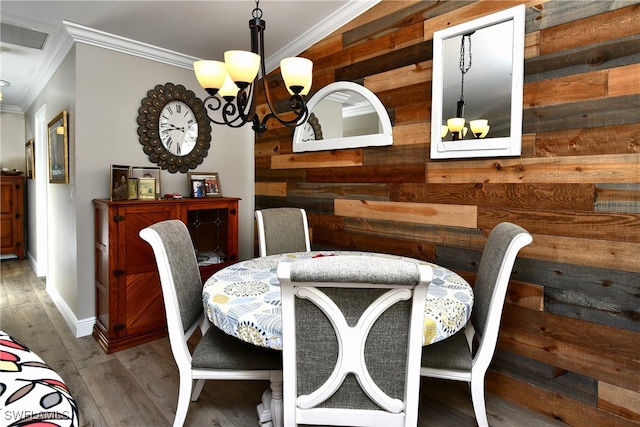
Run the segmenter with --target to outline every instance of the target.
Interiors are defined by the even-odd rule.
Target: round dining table
[[[280,350],[282,349],[282,328],[280,286],[277,276],[277,267],[280,262],[294,262],[298,260],[327,256],[357,255],[365,257],[376,257],[391,258],[429,265],[433,268],[433,278],[429,287],[426,301],[423,334],[423,345],[428,345],[442,340],[456,333],[467,323],[471,313],[473,302],[473,294],[471,286],[459,275],[441,266],[424,261],[400,256],[368,252],[338,251],[312,251],[273,255],[242,261],[219,270],[206,281],[203,288],[203,304],[209,320],[217,327],[228,334],[255,345]]]

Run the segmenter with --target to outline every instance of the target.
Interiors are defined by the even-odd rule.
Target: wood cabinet
[[[108,354],[166,336],[166,321],[161,288],[154,256],[150,245],[139,237],[139,231],[157,222],[170,219],[179,219],[187,224],[198,256],[200,270],[203,281],[216,271],[238,260],[238,198],[204,198],[190,199],[143,201],[122,201],[94,200],[95,222],[95,271],[96,293],[96,320],[93,335]]]
[[[25,255],[24,211],[24,198],[25,178],[22,176],[0,176],[0,237],[1,245],[0,252],[2,255],[9,254],[14,254],[20,259],[24,259]]]

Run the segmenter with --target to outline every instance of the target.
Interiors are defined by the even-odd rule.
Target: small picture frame
[[[206,188],[205,180],[201,179],[192,179],[191,182],[191,197],[196,198],[206,198],[206,192],[205,188]]]
[[[216,172],[199,172],[201,173],[193,172],[189,172],[187,173],[190,185],[193,180],[203,180],[205,184],[205,197],[222,197],[221,185],[220,183],[219,174]]]
[[[136,178],[129,178],[128,183],[128,196],[129,200],[137,200],[138,198],[138,179]]]
[[[129,182],[128,184],[130,167],[129,166],[119,165],[111,165],[110,197],[112,201],[127,200],[129,199]]]
[[[156,200],[156,182],[155,178],[138,178],[138,200]]]
[[[136,166],[132,166],[131,169],[130,177],[138,179],[141,178],[154,178],[156,181],[156,187],[155,194],[156,198],[160,198],[161,193],[160,182],[160,167],[148,166],[142,167]]]
[[[34,179],[35,167],[34,169],[35,163],[34,165],[35,160],[34,155],[34,140],[32,139],[25,144],[25,153],[26,165],[25,170],[27,179]]]

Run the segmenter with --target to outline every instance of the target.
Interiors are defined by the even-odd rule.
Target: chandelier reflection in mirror
[[[460,98],[457,102],[456,116],[447,120],[447,124],[441,126],[441,137],[444,139],[450,131],[453,141],[464,139],[468,132],[468,128],[464,116],[464,108],[465,104],[464,97],[464,80],[465,76],[472,66],[471,36],[475,31],[463,35],[461,39],[460,50],[459,68],[461,73],[461,85]],[[476,119],[469,122],[473,137],[478,138],[485,138],[490,129],[488,120],[484,119]],[[466,61],[466,47],[465,38],[468,42],[468,64]]]
[[[194,68],[197,80],[210,96],[203,100],[208,119],[213,123],[237,128],[251,122],[253,130],[260,136],[267,130],[266,122],[273,117],[287,127],[295,127],[304,123],[309,115],[304,96],[309,93],[312,81],[312,71],[313,63],[308,59],[299,57],[285,58],[280,63],[282,77],[290,94],[289,106],[296,117],[286,121],[276,113],[271,100],[266,76],[264,44],[264,34],[266,23],[262,18],[262,11],[259,6],[259,0],[256,0],[256,6],[253,10],[249,26],[251,34],[251,51],[230,50],[224,53],[224,62],[211,60],[195,61]],[[256,111],[256,103],[255,90],[259,79],[261,78],[269,111],[261,121]],[[216,112],[223,117],[221,121],[213,118],[209,112]]]

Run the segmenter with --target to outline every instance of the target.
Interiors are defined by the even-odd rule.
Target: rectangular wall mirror
[[[525,5],[515,7],[433,33],[432,121],[431,128],[431,159],[517,156],[521,155],[523,78],[524,70],[524,33]]]

